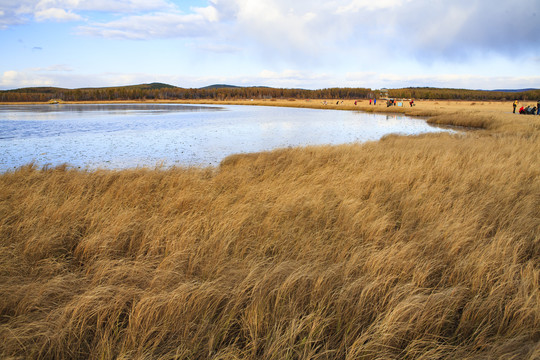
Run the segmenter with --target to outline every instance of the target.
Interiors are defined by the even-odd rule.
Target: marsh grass
[[[227,157],[218,168],[192,168],[79,171],[66,166],[41,170],[32,164],[0,176],[0,349],[2,358],[141,359],[208,358],[215,359],[538,359],[540,353],[540,138],[526,123],[515,132],[486,131],[463,134],[434,134],[411,137],[389,136],[372,143],[287,149]],[[482,127],[503,129],[508,123],[496,123],[488,119]],[[467,115],[451,114],[446,116],[467,119]]]

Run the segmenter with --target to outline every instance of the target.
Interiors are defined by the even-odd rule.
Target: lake
[[[64,104],[48,105],[18,105],[0,106],[0,171],[4,172],[32,162],[40,166],[45,165],[55,166],[64,163],[77,167],[92,169],[101,168],[114,169],[158,165],[201,166],[216,165],[229,154],[258,152],[277,148],[329,144],[338,144],[379,140],[382,136],[393,133],[410,135],[431,132],[450,131],[428,125],[424,120],[398,115],[384,115],[350,111],[252,106],[219,105],[139,104],[98,104],[86,105]]]

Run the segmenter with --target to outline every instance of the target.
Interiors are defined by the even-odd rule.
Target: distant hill
[[[3,92],[25,93],[44,93],[46,94],[53,93],[61,91],[65,91],[68,89],[53,87],[29,87],[27,88],[23,88],[7,90],[3,90]]]
[[[171,85],[163,83],[158,83],[154,82],[154,83],[147,84],[135,85],[135,87],[140,87],[144,89],[157,89],[172,88],[176,88],[176,86]]]
[[[152,90],[167,89],[178,88],[175,86],[163,83],[159,83],[155,82],[154,83],[144,84],[133,85],[123,86],[114,86],[110,87],[94,88],[85,88],[75,89],[78,90],[87,90],[108,89],[118,89],[122,88],[127,89],[131,89]]]
[[[500,92],[509,92],[516,93],[530,91],[540,90],[540,89],[532,88],[528,88],[526,89],[503,89],[491,90],[489,91]]]
[[[53,87],[32,87],[15,89],[9,90],[5,90],[6,92],[29,93],[54,93],[64,91],[83,90],[99,90],[118,89],[122,88],[127,89],[155,90],[164,89],[172,89],[177,87],[172,85],[161,83],[150,83],[148,84],[144,84],[124,86],[101,87],[93,88],[84,88],[72,89]]]
[[[202,90],[206,90],[223,89],[231,89],[240,88],[242,87],[232,85],[222,84],[213,84],[215,85],[211,85],[204,87],[199,88]]]

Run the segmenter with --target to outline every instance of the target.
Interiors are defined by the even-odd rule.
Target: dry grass
[[[220,359],[536,359],[540,357],[540,142],[537,119],[516,116],[513,124],[505,114],[488,114],[481,105],[482,113],[470,115],[471,105],[455,105],[445,111],[420,105],[409,111],[432,112],[441,120],[483,118],[485,130],[456,135],[434,134],[411,137],[389,136],[378,142],[344,146],[298,148],[229,157],[216,169],[151,169],[81,172],[64,167],[39,171],[31,165],[0,176],[0,350],[1,358],[140,359],[208,358]]]

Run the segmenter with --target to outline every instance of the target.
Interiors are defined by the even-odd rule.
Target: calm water
[[[44,105],[0,106],[0,172],[22,166],[33,161],[39,165],[58,165],[64,163],[83,168],[122,168],[142,166],[153,166],[162,162],[165,166],[178,165],[217,165],[224,157],[235,153],[256,152],[284,147],[325,144],[338,144],[376,140],[389,133],[412,134],[446,131],[429,125],[421,119],[414,119],[398,115],[380,115],[349,111],[305,109],[247,106],[205,106],[166,104],[116,104],[112,105]]]

